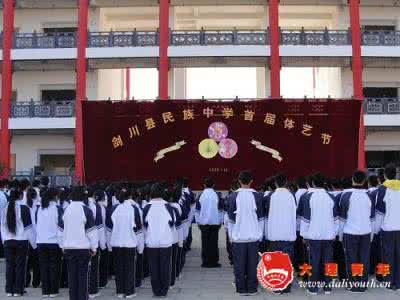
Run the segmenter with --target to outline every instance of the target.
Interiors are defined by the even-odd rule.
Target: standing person
[[[366,174],[362,171],[356,171],[353,175],[353,190],[343,194],[341,198],[339,210],[340,227],[339,228],[339,240],[343,241],[345,256],[347,275],[348,279],[362,283],[357,287],[353,287],[348,291],[355,292],[365,292],[368,278],[370,261],[370,246],[371,234],[373,231],[373,224],[375,216],[375,206],[373,202],[364,187],[366,180]],[[352,273],[353,264],[363,264],[363,276],[354,276]]]
[[[42,286],[42,295],[45,297],[55,298],[59,293],[61,262],[61,250],[58,244],[58,221],[62,214],[62,210],[56,203],[58,194],[58,190],[54,188],[50,188],[43,193],[40,206],[38,208],[35,214],[35,218],[37,238],[36,242],[37,242],[38,247],[40,271]]]
[[[71,202],[64,212],[63,216],[59,218],[59,243],[64,252],[64,256],[67,260],[68,268],[68,279],[70,300],[88,300],[88,285],[89,265],[91,257],[96,255],[98,244],[98,237],[96,229],[95,222],[92,211],[82,202],[85,196],[83,186],[76,186],[72,188],[71,197]]]
[[[231,194],[228,201],[229,231],[229,236],[233,246],[233,253],[234,269],[236,288],[237,293],[243,295],[257,295],[257,283],[258,245],[263,237],[264,227],[264,210],[262,206],[263,198],[262,194],[256,192],[251,186],[253,179],[252,174],[248,171],[241,171],[238,179],[240,187],[237,191]]]
[[[385,180],[382,186],[379,187],[377,192],[376,213],[376,218],[377,226],[381,231],[382,256],[383,262],[390,266],[390,273],[383,279],[390,284],[390,289],[395,290],[400,289],[400,217],[400,180],[396,180],[397,171],[395,165],[391,164],[386,167],[384,172]]]
[[[141,288],[142,286],[142,282],[144,278],[143,266],[144,248],[144,232],[142,235],[141,241],[141,245],[137,247],[136,258],[136,271],[135,276],[136,280],[135,287],[137,288]],[[131,192],[131,199],[134,206],[138,208],[140,215],[140,219],[142,226],[143,224],[143,208],[142,206],[143,202],[137,189],[132,187]],[[143,251],[139,253],[138,249],[143,249]]]
[[[280,251],[288,254],[292,263],[294,262],[294,245],[296,238],[296,200],[294,195],[286,188],[287,182],[287,178],[284,174],[280,174],[275,177],[275,182],[276,190],[268,195],[265,200],[265,237],[270,243],[270,251]],[[285,290],[279,291],[282,293],[289,293],[291,289],[290,284]]]
[[[195,205],[195,218],[201,232],[202,259],[202,263],[201,267],[208,268],[213,268],[222,267],[219,263],[218,235],[223,221],[223,201],[215,191],[214,188],[214,182],[212,178],[206,178],[203,185],[204,189],[199,196]]]
[[[108,281],[109,259],[107,244],[105,222],[106,224],[106,205],[107,207],[105,191],[101,190],[97,190],[93,195],[95,203],[97,204],[101,211],[102,225],[103,230],[99,230],[98,234],[99,234],[100,255],[99,262],[99,288],[104,289],[107,285]]]
[[[1,214],[2,215],[1,224],[1,233],[4,243],[4,249],[6,261],[6,283],[5,288],[7,297],[19,297],[23,296],[25,284],[27,252],[29,244],[31,244],[32,248],[36,249],[36,243],[32,225],[32,221],[29,209],[27,206],[21,204],[20,201],[23,195],[18,189],[12,189],[10,192],[10,197],[9,202],[3,210]]]
[[[294,247],[294,262],[293,260],[294,267],[298,272],[299,270],[299,266],[303,265],[305,261],[305,248],[302,237],[301,238],[300,231],[300,221],[301,220],[297,219],[296,224],[296,239]],[[296,178],[296,180],[297,190],[295,194],[296,204],[298,206],[300,199],[308,190],[307,180],[304,176],[300,176]]]
[[[329,277],[324,275],[324,268],[325,264],[333,262],[333,248],[332,246],[338,232],[338,227],[337,208],[333,196],[328,193],[325,189],[325,177],[318,173],[311,177],[313,189],[301,197],[298,209],[298,215],[301,219],[300,224],[300,233],[306,244],[309,257],[309,261],[312,268],[312,273],[310,280],[312,283],[307,290],[311,295],[316,295],[319,289],[319,283],[324,282],[324,291],[327,295],[331,292],[330,281]]]
[[[0,223],[2,217],[1,213],[7,205],[8,200],[8,196],[5,191],[6,187],[7,181],[3,179],[4,180],[0,180]],[[1,235],[1,231],[0,233],[0,260],[3,260],[4,258],[4,248],[3,241]]]
[[[60,192],[59,199],[57,203],[62,212],[63,213],[70,203],[69,198],[70,192],[71,191],[67,188],[64,187],[60,189]],[[60,288],[68,288],[68,274],[67,261],[63,253],[62,254],[61,272],[60,281]]]
[[[120,204],[113,207],[113,212],[107,216],[107,229],[110,241],[109,241],[114,257],[116,290],[118,298],[132,298],[136,296],[135,289],[136,282],[135,275],[135,261],[137,248],[142,246],[141,240],[143,237],[142,227],[139,209],[129,201],[129,193],[124,187],[120,192],[118,196]],[[144,249],[138,249],[138,251],[142,253]]]
[[[145,245],[147,248],[152,289],[155,297],[166,297],[170,287],[171,273],[171,261],[173,238],[173,227],[175,224],[173,208],[164,200],[165,194],[162,184],[156,183],[151,188],[150,197],[151,195],[151,200],[148,205],[144,208],[143,215],[143,220],[145,231]]]
[[[380,238],[380,234],[379,230],[373,235],[373,239],[371,243],[370,260],[370,275],[374,275],[375,273],[376,267],[378,263],[382,261],[382,255]],[[373,204],[375,208],[376,206],[376,197],[379,184],[378,176],[374,175],[370,175],[368,178],[368,193],[373,201]],[[381,275],[377,274],[376,273],[376,277],[378,281],[381,281]]]

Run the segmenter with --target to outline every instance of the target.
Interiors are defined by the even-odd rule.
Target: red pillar
[[[88,23],[88,0],[79,0],[78,17],[77,47],[76,76],[76,116],[75,139],[75,180],[83,184],[84,180],[83,148],[83,139],[82,116],[82,103],[86,98],[86,71],[87,67],[86,62],[87,33],[88,31],[87,27]]]
[[[168,57],[169,35],[169,0],[160,0],[159,3],[159,100],[168,100],[168,80],[169,62]]]
[[[360,14],[359,7],[359,0],[349,0],[350,23],[351,27],[352,45],[352,62],[353,84],[353,92],[355,100],[363,101],[362,67],[361,46]],[[358,161],[358,169],[365,169],[365,138],[364,115],[364,111],[362,107],[359,128],[359,138]]]
[[[280,71],[281,67],[279,49],[280,40],[279,23],[279,0],[268,0],[269,8],[269,29],[270,51],[270,80],[271,98],[280,98]]]
[[[1,112],[1,127],[0,148],[1,158],[0,158],[3,169],[1,177],[6,179],[9,175],[10,167],[10,140],[9,125],[10,105],[12,94],[12,68],[11,53],[14,25],[14,0],[3,0],[3,50],[2,71]]]
[[[126,96],[126,100],[130,100],[131,99],[130,82],[130,69],[128,66],[125,71],[125,80]]]

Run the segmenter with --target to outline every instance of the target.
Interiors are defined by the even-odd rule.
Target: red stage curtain
[[[240,170],[247,169],[252,170],[257,184],[278,172],[284,172],[291,178],[301,175],[308,175],[317,171],[337,177],[351,174],[357,167],[358,132],[361,101],[343,100],[267,100],[223,102],[177,100],[148,102],[126,101],[122,102],[88,101],[83,102],[84,150],[85,175],[87,182],[102,180],[112,181],[129,180],[172,180],[179,176],[188,177],[194,187],[199,188],[203,179],[207,176],[213,176],[217,183],[218,188],[227,189]],[[199,154],[198,145],[203,140],[209,138],[208,127],[215,122],[223,122],[228,130],[227,137],[235,141],[238,147],[238,153],[230,159],[224,158],[217,154],[212,159],[206,159]],[[186,143],[178,149],[167,153],[155,163],[157,152],[183,141]],[[251,141],[256,141],[273,150],[266,152],[256,148]]]

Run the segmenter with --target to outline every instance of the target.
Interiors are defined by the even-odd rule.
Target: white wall
[[[21,71],[13,73],[13,89],[17,91],[17,101],[30,101],[31,97],[35,101],[40,101],[40,94],[41,88],[48,89],[58,89],[62,88],[71,89],[69,88],[75,89],[76,80],[74,71],[48,71],[44,72],[36,71]],[[87,97],[90,99],[97,99],[97,71],[87,72]]]
[[[97,70],[98,76],[97,89],[98,87],[98,100],[107,100],[109,97],[112,100],[122,100],[124,97],[124,93],[125,69],[101,69]]]
[[[384,151],[382,150],[391,151],[400,151],[400,131],[367,131],[366,135],[366,139],[365,146],[366,151]]]
[[[24,171],[29,170],[40,163],[39,161],[40,151],[45,151],[48,155],[53,149],[55,154],[61,154],[61,152],[67,153],[71,153],[74,148],[74,143],[72,135],[13,135],[11,142],[11,154],[16,154],[16,171]]]

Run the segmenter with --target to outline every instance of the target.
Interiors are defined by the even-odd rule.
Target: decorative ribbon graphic
[[[256,148],[260,150],[271,154],[273,158],[281,162],[283,159],[280,154],[281,153],[274,149],[273,149],[261,144],[261,142],[253,140],[250,143],[254,145]]]
[[[179,141],[181,142],[176,142],[176,144],[167,148],[161,149],[163,150],[158,151],[154,159],[154,162],[159,162],[157,161],[165,157],[165,153],[166,154],[173,151],[179,150],[182,146],[186,144],[186,142],[184,141]]]

